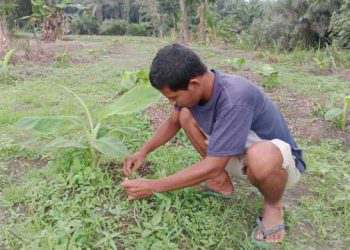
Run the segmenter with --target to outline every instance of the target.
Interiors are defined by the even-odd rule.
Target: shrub
[[[58,54],[55,59],[55,66],[60,68],[64,68],[69,66],[70,64],[71,59],[69,54],[67,52],[63,52],[63,53]]]
[[[145,36],[149,35],[146,24],[141,23],[139,24],[129,24],[128,28],[127,29],[127,34],[133,36]]]
[[[291,20],[286,19],[281,15],[273,15],[270,20],[265,18],[263,19],[256,19],[253,23],[250,29],[251,38],[253,39],[253,43],[257,46],[262,47],[273,47],[277,46],[278,48],[285,49],[290,49],[293,47],[292,42],[292,35],[294,28],[295,24],[290,21]]]
[[[103,35],[125,35],[127,30],[128,23],[124,20],[107,20],[103,22],[100,28],[100,34]]]
[[[268,64],[264,64],[258,71],[258,72],[263,78],[262,84],[265,89],[270,90],[276,87],[280,84],[279,79],[279,72],[272,66]]]
[[[343,130],[345,130],[347,123],[347,114],[350,107],[350,96],[345,96],[343,100],[343,108],[332,108],[327,111],[324,115],[325,120],[331,121],[332,122],[339,128]]]
[[[87,34],[89,35],[98,34],[99,30],[99,24],[98,20],[94,17],[92,16],[84,15],[73,19],[73,20],[71,24],[71,29],[73,34]]]
[[[15,79],[10,73],[8,67],[12,58],[14,54],[15,50],[11,49],[13,50],[11,50],[7,52],[2,60],[0,58],[0,83],[11,84]]]
[[[350,0],[346,0],[348,1],[345,1],[341,8],[340,13],[334,12],[332,18],[331,23],[332,37],[334,40],[336,46],[349,49],[350,47],[350,18],[349,14],[350,8]]]
[[[231,58],[233,59],[228,59],[224,61],[233,69],[231,70],[240,70],[242,69],[245,64],[246,66],[246,60],[243,58]]]

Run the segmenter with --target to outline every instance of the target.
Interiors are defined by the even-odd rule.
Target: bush
[[[293,46],[293,42],[292,35],[294,28],[295,24],[290,21],[286,19],[281,15],[273,15],[270,20],[265,18],[263,19],[256,19],[253,23],[250,29],[251,38],[254,44],[259,47],[277,47],[281,49],[291,49]]]
[[[127,34],[133,36],[145,36],[149,35],[146,24],[141,23],[139,24],[129,24],[127,30]]]
[[[127,30],[128,24],[125,20],[107,20],[103,22],[100,28],[100,34],[103,35],[125,35]]]
[[[92,16],[84,15],[73,19],[73,20],[71,24],[71,29],[73,34],[86,34],[91,35],[100,33],[99,32],[99,24],[98,20],[94,17]]]
[[[348,13],[349,13],[350,9],[350,0],[346,0],[348,1],[345,1],[341,8],[340,14],[335,12],[334,11],[331,22],[332,37],[334,40],[336,46],[349,49],[350,47],[350,17]]]

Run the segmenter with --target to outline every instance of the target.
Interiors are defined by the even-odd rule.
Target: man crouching
[[[285,232],[282,197],[285,189],[293,186],[297,183],[305,169],[305,164],[302,157],[302,152],[297,146],[291,134],[281,113],[275,105],[259,88],[240,76],[226,74],[215,70],[208,70],[197,55],[190,49],[178,44],[173,44],[160,49],[153,61],[150,72],[150,79],[152,86],[159,90],[174,106],[172,114],[156,131],[152,138],[143,145],[139,151],[125,159],[123,173],[127,176],[141,166],[148,154],[174,137],[179,130],[183,129],[194,147],[202,157],[201,161],[170,176],[155,180],[145,179],[125,180],[122,184],[126,191],[130,200],[143,198],[159,192],[164,192],[196,185],[202,182],[206,182],[208,188],[225,197],[230,196],[235,191],[232,183],[233,178],[242,178],[258,188],[264,199],[264,207],[262,215],[257,218],[258,225],[252,235],[254,241],[264,243],[279,242],[283,240]]]

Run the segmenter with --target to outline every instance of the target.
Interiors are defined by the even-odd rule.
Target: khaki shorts
[[[279,139],[274,139],[270,141],[274,144],[274,145],[278,147],[281,153],[283,158],[283,162],[282,167],[287,170],[288,176],[287,182],[286,189],[290,188],[297,184],[301,176],[300,171],[296,167],[294,157],[292,154],[291,148],[289,144]],[[230,177],[232,182],[236,178],[242,179],[248,181],[247,176],[243,173],[244,165],[244,155],[240,156],[232,157],[228,163],[225,169]],[[257,136],[256,132],[250,131],[248,137],[245,147],[248,148],[253,144],[262,141],[266,141]]]

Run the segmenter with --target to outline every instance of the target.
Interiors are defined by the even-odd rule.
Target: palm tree
[[[5,50],[9,47],[10,41],[7,30],[6,25],[6,23],[5,18],[4,18],[0,16],[0,56],[2,56],[5,52]]]
[[[10,39],[7,27],[6,17],[11,14],[12,14],[13,11],[15,6],[13,3],[13,1],[7,0],[0,0],[0,56],[2,56],[10,44]]]
[[[181,0],[179,1],[181,12],[181,26],[182,42],[186,44],[187,43],[189,42],[189,27],[188,22],[187,9],[187,5],[186,0]]]

